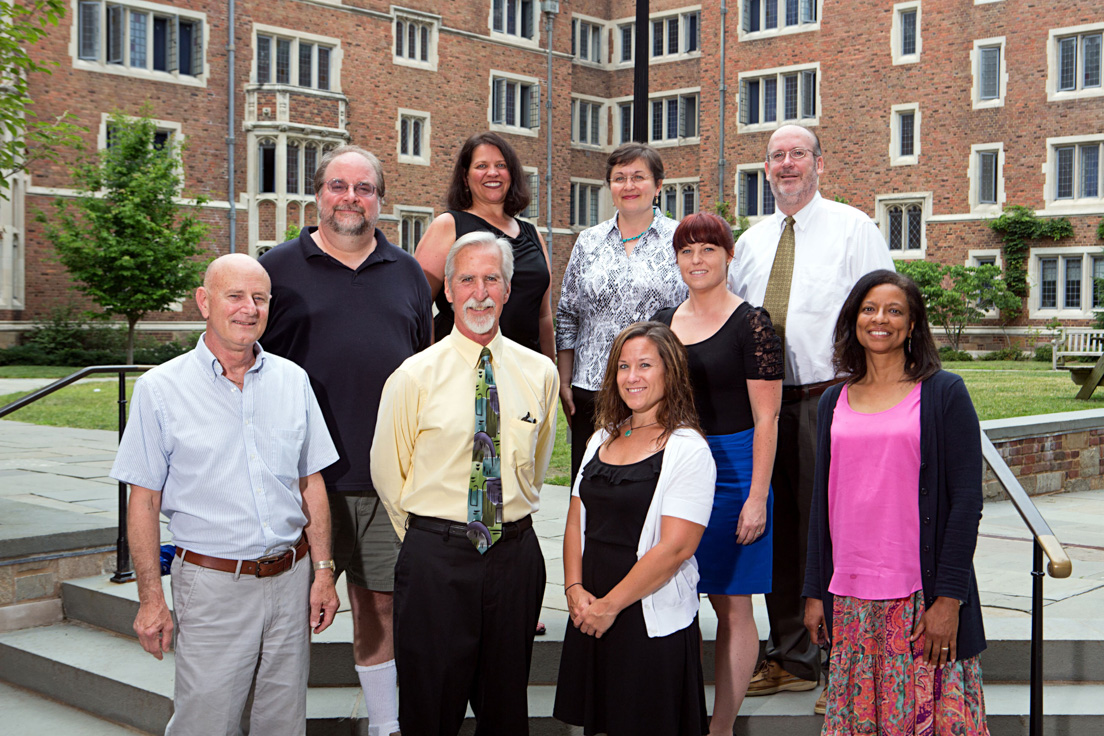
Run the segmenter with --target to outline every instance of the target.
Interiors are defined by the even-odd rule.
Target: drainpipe
[[[727,0],[721,0],[720,13],[720,43],[719,66],[719,125],[718,144],[719,148],[717,165],[718,169],[718,202],[725,200],[726,194],[725,126],[726,93],[727,89],[725,65]]]
[[[633,141],[641,143],[648,143],[649,61],[649,0],[636,0],[634,51],[634,97],[633,120]]]
[[[553,16],[559,13],[559,0],[543,0],[542,9],[545,15],[545,25],[547,40],[547,78],[545,99],[546,146],[547,144],[546,159],[545,189],[546,193],[546,235],[545,239],[549,258],[551,263],[553,236],[552,219],[553,215],[552,180],[552,153],[553,149],[552,128],[552,98],[553,62]]]
[[[229,247],[229,253],[236,253],[236,201],[235,160],[235,11],[235,0],[229,0],[228,15],[228,42],[227,46],[228,58],[228,133],[227,137],[228,157],[228,193],[229,209],[228,213]]]

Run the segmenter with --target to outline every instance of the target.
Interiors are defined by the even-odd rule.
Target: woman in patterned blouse
[[[587,442],[594,430],[594,397],[601,385],[609,350],[618,333],[630,323],[646,320],[659,309],[680,304],[688,295],[672,250],[672,238],[677,222],[664,215],[654,204],[665,174],[661,157],[652,147],[638,143],[625,143],[613,151],[607,160],[606,175],[616,212],[613,218],[579,233],[565,272],[557,311],[556,336],[561,400],[572,431],[572,483],[577,473]]]

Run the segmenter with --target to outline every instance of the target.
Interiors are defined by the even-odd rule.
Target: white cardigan
[[[638,560],[660,541],[661,516],[669,516],[684,519],[703,526],[707,525],[711,513],[716,479],[716,467],[708,443],[695,431],[683,428],[673,432],[667,441],[657,486],[645,519],[637,551]],[[665,636],[685,628],[691,624],[699,609],[697,586],[699,578],[696,559],[692,556],[681,565],[672,578],[655,591],[642,599],[643,614],[649,638]],[[589,441],[579,468],[585,467],[609,434],[604,430],[598,430]],[[582,504],[580,534],[581,546],[585,546],[586,510]],[[572,495],[578,497],[582,471],[576,477]]]

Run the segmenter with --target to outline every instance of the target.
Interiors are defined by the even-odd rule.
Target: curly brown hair
[[[686,427],[703,435],[692,395],[686,349],[668,326],[659,322],[647,321],[630,324],[616,337],[611,348],[603,381],[595,400],[596,426],[606,430],[611,440],[620,436],[620,427],[631,415],[631,411],[621,398],[617,384],[618,365],[624,345],[630,340],[640,337],[648,338],[655,346],[665,369],[664,396],[657,413],[657,422],[664,429],[658,441],[663,442],[674,430]]]
[[[481,145],[489,145],[498,149],[504,159],[510,178],[510,184],[503,203],[505,213],[512,217],[524,211],[531,201],[527,175],[523,171],[518,155],[506,140],[495,132],[487,131],[470,137],[463,145],[456,160],[446,195],[446,202],[449,209],[463,211],[472,207],[473,202],[472,195],[467,185],[468,172],[476,148]]]

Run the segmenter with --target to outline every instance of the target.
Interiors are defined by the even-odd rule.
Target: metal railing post
[[[1043,550],[1037,539],[1033,539],[1032,595],[1032,628],[1030,662],[1030,681],[1029,736],[1043,736],[1042,720],[1043,714],[1043,586],[1045,573],[1043,569]]]
[[[127,485],[120,481],[118,485],[118,528],[116,568],[110,582],[119,583],[131,582],[134,578],[134,573],[131,567],[129,556],[129,549],[127,537]],[[126,391],[126,373],[123,369],[118,372],[119,381],[118,396],[118,435],[121,442],[126,425],[127,412],[126,407],[127,402]]]

